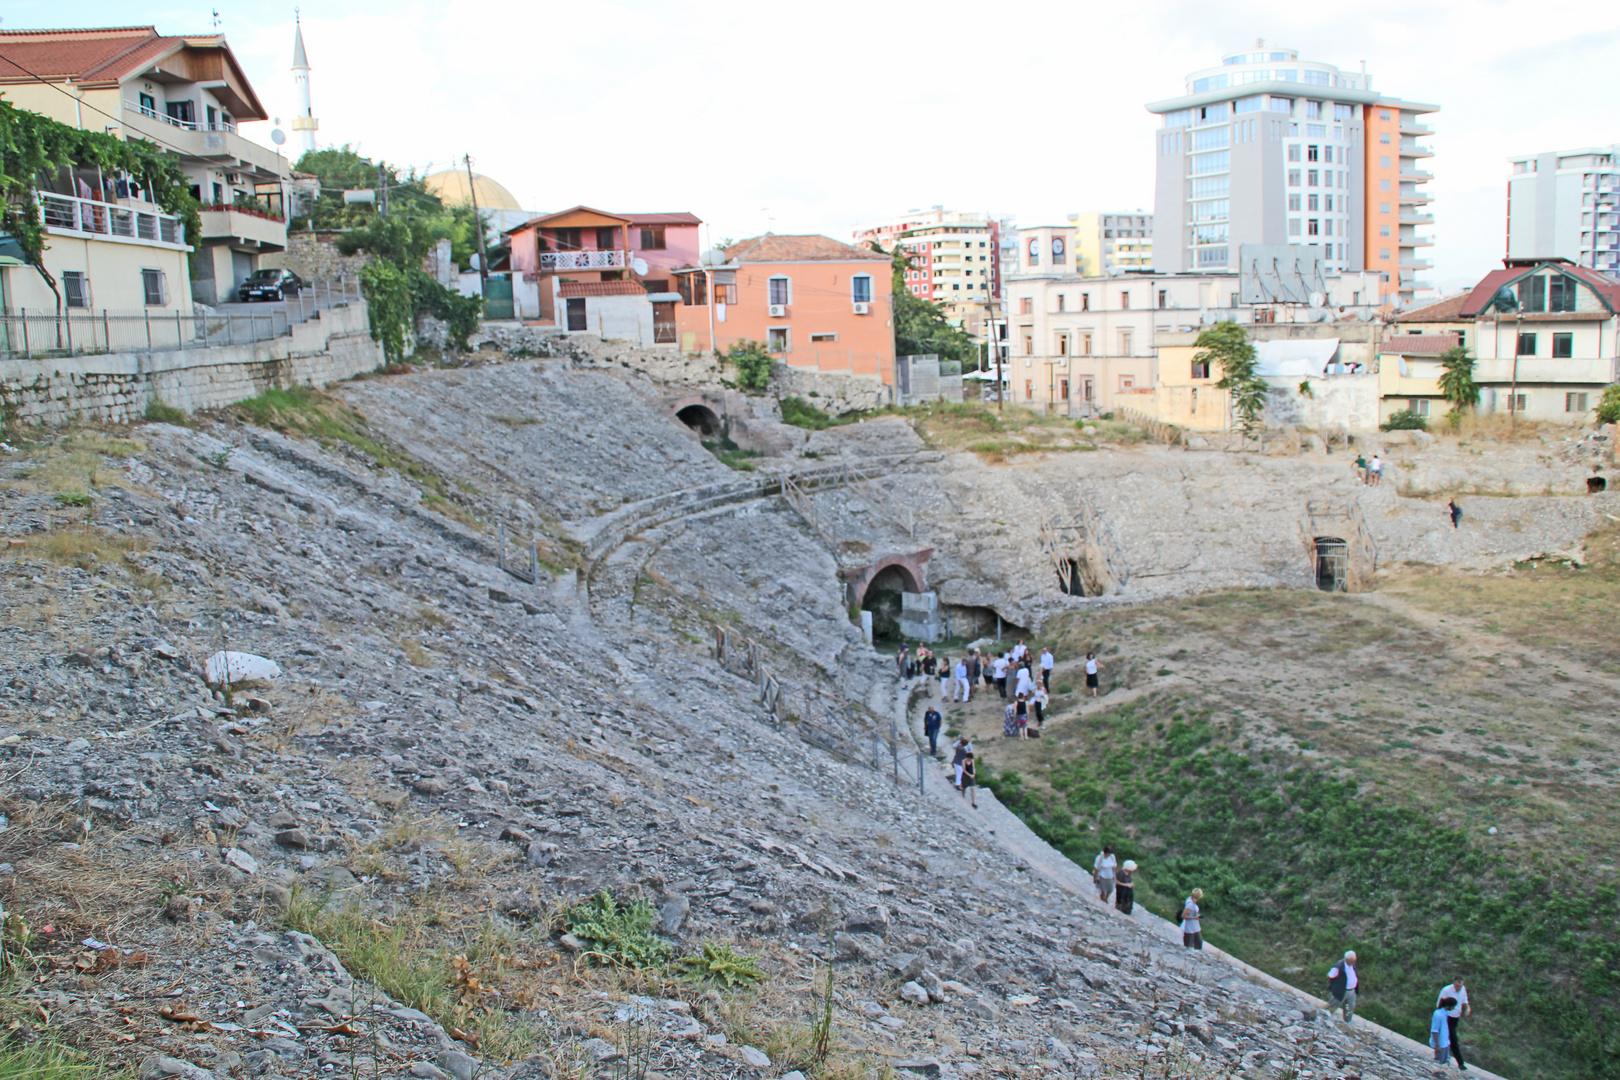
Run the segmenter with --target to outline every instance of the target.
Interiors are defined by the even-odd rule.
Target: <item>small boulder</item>
[[[752,1046],[744,1046],[740,1048],[741,1054],[745,1062],[752,1067],[762,1069],[770,1067],[771,1063],[769,1056],[762,1051]]]
[[[256,859],[246,851],[234,847],[227,850],[224,856],[225,862],[246,874],[251,875],[257,873],[259,867]]]
[[[301,829],[294,828],[283,830],[277,833],[275,838],[277,843],[284,847],[297,850],[307,850],[313,846],[310,837]]]
[[[912,1004],[922,1006],[929,1004],[931,999],[927,991],[915,981],[908,981],[901,987],[900,996],[906,1001]]]
[[[854,933],[866,933],[886,935],[890,924],[890,913],[884,905],[872,905],[846,917],[845,930]]]
[[[205,679],[209,686],[217,688],[229,684],[233,687],[245,684],[266,682],[279,678],[282,674],[280,667],[274,661],[249,653],[230,651],[221,651],[211,655],[205,663]]]
[[[537,841],[532,841],[527,845],[526,858],[530,865],[537,867],[545,867],[551,865],[555,860],[559,849],[555,843]]]
[[[676,936],[684,924],[690,911],[690,902],[685,896],[668,896],[659,907],[660,925],[660,932],[667,936]]]
[[[423,795],[444,795],[449,789],[449,785],[443,778],[436,776],[424,776],[414,782],[413,787],[416,792]]]

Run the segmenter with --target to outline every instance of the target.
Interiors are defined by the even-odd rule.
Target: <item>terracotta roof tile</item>
[[[0,32],[0,82],[28,81],[36,76],[49,79],[71,79],[88,84],[117,82],[121,77],[139,69],[165,54],[184,45],[185,38],[159,36],[153,26],[77,30],[29,30]]]
[[[1459,345],[1456,334],[1402,334],[1391,336],[1385,339],[1380,347],[1380,353],[1418,356],[1438,356]]]
[[[564,298],[571,298],[597,296],[646,296],[646,291],[638,281],[618,281],[586,282],[566,282],[559,285],[559,295]]]
[[[1462,307],[1469,294],[1461,293],[1404,313],[1399,313],[1393,318],[1396,323],[1465,321],[1468,317],[1461,314]]]
[[[891,261],[889,256],[877,253],[868,248],[853,246],[822,235],[779,235],[767,234],[738,242],[724,249],[728,261],[760,263],[822,261],[856,261],[886,263]]]
[[[633,213],[624,215],[635,225],[698,225],[703,223],[699,217],[689,212],[670,212],[666,213]]]

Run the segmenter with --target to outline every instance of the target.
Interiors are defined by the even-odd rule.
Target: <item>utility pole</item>
[[[1002,362],[1003,354],[999,339],[995,335],[995,324],[992,316],[991,325],[991,338],[996,364],[996,396],[998,412],[1003,410],[1003,389]],[[1008,328],[1008,337],[1010,342],[1010,324],[1006,324]],[[992,310],[996,304],[992,301]]]
[[[474,224],[477,235],[480,257],[479,273],[480,271],[481,293],[487,293],[488,272],[487,257],[483,223],[478,208],[474,178],[470,163],[470,155],[463,155],[469,183],[469,197],[474,213]]]
[[[1520,352],[1520,327],[1522,320],[1522,314],[1516,313],[1513,336],[1514,346],[1513,362],[1509,405],[1510,409],[1510,436],[1516,434],[1516,422],[1518,409],[1517,380]]]
[[[379,215],[385,215],[387,211],[387,187],[385,170],[383,164],[379,163],[377,167],[377,206]]]

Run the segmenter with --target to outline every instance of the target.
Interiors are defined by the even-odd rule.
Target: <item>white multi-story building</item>
[[[1559,257],[1612,275],[1620,272],[1620,168],[1620,144],[1514,157],[1508,185],[1507,258],[1517,260]]]
[[[912,263],[905,276],[905,285],[915,295],[942,305],[951,324],[980,337],[1001,287],[1000,258],[1000,223],[984,213],[948,211],[938,205],[880,221],[856,226],[853,233],[854,243],[864,246],[875,242],[888,251],[897,246],[907,253]]]
[[[1367,72],[1345,72],[1331,64],[1300,60],[1297,50],[1263,48],[1226,55],[1220,66],[1191,73],[1184,95],[1148,104],[1148,110],[1165,118],[1157,136],[1157,176],[1154,222],[1154,269],[1175,272],[1236,271],[1240,245],[1302,245],[1316,248],[1328,273],[1374,269],[1384,275],[1385,297],[1405,300],[1424,287],[1411,276],[1429,266],[1416,252],[1429,241],[1414,231],[1433,220],[1422,210],[1429,200],[1422,189],[1431,176],[1417,166],[1431,151],[1408,137],[1429,133],[1416,119],[1438,107],[1395,100],[1374,91]]]

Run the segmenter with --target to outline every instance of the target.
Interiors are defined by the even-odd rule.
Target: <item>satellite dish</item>
[[[649,265],[645,260],[638,257],[633,260],[631,265],[634,272],[639,276],[644,276],[648,273]]]
[[[286,141],[286,135],[279,127],[272,130],[271,137],[272,142],[278,146],[283,145]]]
[[[1324,306],[1326,299],[1325,295],[1320,292],[1312,292],[1309,296],[1309,303],[1312,308],[1320,308]]]

